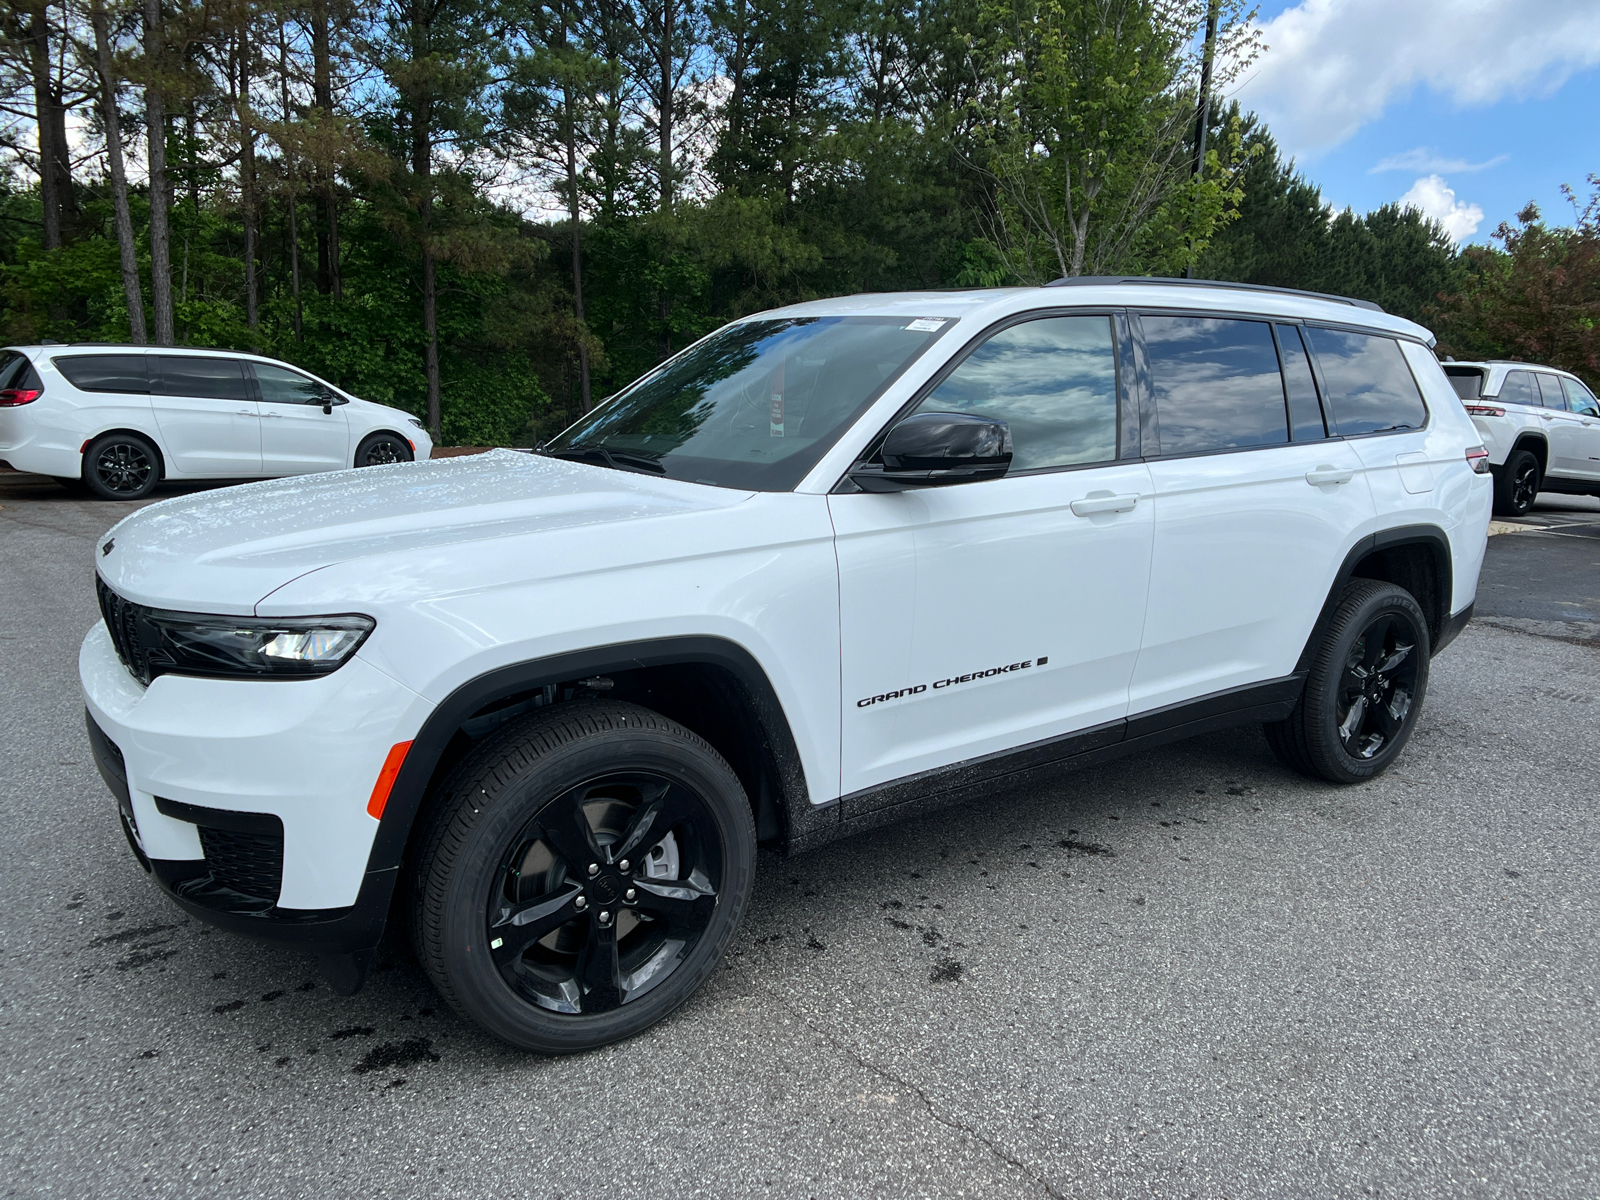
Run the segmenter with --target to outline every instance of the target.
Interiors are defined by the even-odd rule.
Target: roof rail
[[[1186,278],[1138,276],[1081,276],[1060,278],[1044,285],[1048,287],[1097,286],[1124,284],[1142,284],[1210,287],[1308,297],[1342,303],[1378,312],[1384,312],[1380,305],[1370,301],[1307,290],[1237,282]]]

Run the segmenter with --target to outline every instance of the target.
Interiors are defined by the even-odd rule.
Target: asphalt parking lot
[[[788,859],[763,858],[754,903],[724,970],[678,1015],[634,1041],[565,1061],[525,1057],[479,1035],[440,1004],[402,949],[389,953],[358,997],[335,997],[306,957],[237,939],[189,920],[151,886],[128,851],[84,738],[74,655],[94,619],[91,545],[123,508],[70,497],[45,480],[0,475],[0,808],[7,832],[0,844],[0,1192],[6,1196],[1053,1197],[1592,1197],[1600,1192],[1600,769],[1600,503],[1553,497],[1521,529],[1491,539],[1476,621],[1435,664],[1426,709],[1406,756],[1381,780],[1353,790],[1309,782],[1280,769],[1255,729],[1201,738]]]

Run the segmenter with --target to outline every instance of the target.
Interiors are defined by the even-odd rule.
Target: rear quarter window
[[[1452,369],[1446,366],[1445,374],[1458,397],[1466,401],[1474,400],[1480,397],[1484,380],[1482,371],[1474,369]]]
[[[1387,336],[1307,326],[1305,331],[1324,381],[1330,427],[1341,436],[1403,431],[1423,428],[1428,417],[1421,393],[1397,341]]]
[[[146,369],[146,356],[141,354],[95,354],[87,355],[55,356],[52,360],[57,370],[78,390],[90,392],[149,394],[149,387]]]

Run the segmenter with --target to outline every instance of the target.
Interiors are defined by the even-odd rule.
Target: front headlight
[[[420,430],[426,429],[426,427],[423,421],[414,417],[407,417],[408,421],[413,425]]]
[[[349,615],[290,618],[235,618],[149,609],[142,616],[140,634],[151,677],[164,673],[220,677],[299,678],[325,675],[339,668],[360,646],[376,625],[369,616]]]

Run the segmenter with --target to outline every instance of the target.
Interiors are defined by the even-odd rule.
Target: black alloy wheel
[[[144,438],[130,434],[109,434],[95,440],[83,454],[83,484],[97,497],[108,500],[135,500],[143,498],[153,491],[160,478],[159,461],[155,448]]]
[[[1348,585],[1317,647],[1298,705],[1288,718],[1263,726],[1270,746],[1281,761],[1296,771],[1336,783],[1357,783],[1380,774],[1401,753],[1414,727],[1426,693],[1431,645],[1427,620],[1412,594],[1393,584],[1357,578]]]
[[[410,879],[413,938],[419,958],[440,994],[460,1013],[511,1044],[548,1054],[581,1051],[634,1035],[665,1017],[689,997],[721,959],[754,886],[755,836],[750,806],[736,776],[714,749],[689,730],[645,708],[617,701],[578,701],[541,710],[482,739],[431,798]]]
[[[1520,449],[1515,451],[1496,474],[1495,483],[1494,509],[1497,514],[1505,516],[1523,516],[1531,509],[1538,495],[1542,481],[1542,474],[1537,457],[1530,450]]]
[[[358,468],[413,461],[414,455],[409,443],[397,435],[389,433],[381,433],[368,436],[358,446],[353,465]]]

